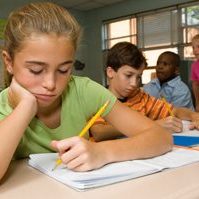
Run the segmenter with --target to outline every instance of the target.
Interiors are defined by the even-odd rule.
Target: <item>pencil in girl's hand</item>
[[[108,105],[110,101],[108,101],[110,100],[106,101],[104,105],[99,109],[97,113],[93,116],[82,130],[79,135],[81,137],[83,137],[89,129],[94,123],[101,115],[105,110]],[[61,159],[57,159],[56,162],[55,167],[51,170],[54,171],[57,167],[58,166],[62,163]]]
[[[53,172],[57,167],[58,166],[62,163],[61,159],[57,159],[54,167],[52,170]]]

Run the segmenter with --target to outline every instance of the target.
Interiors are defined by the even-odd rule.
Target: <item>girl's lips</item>
[[[39,94],[35,94],[35,97],[40,100],[45,100],[46,101],[50,100],[54,97],[56,96],[54,95],[49,95]]]

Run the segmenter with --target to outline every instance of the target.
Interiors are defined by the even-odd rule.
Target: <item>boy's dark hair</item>
[[[125,65],[128,65],[136,69],[139,69],[143,64],[147,65],[146,62],[146,60],[141,51],[133,44],[129,42],[120,42],[116,44],[108,51],[106,67],[110,67],[114,69],[117,73],[117,70],[121,67]]]
[[[164,51],[166,52],[161,53],[158,58],[158,61],[160,57],[164,55],[168,55],[172,57],[172,65],[176,67],[179,67],[180,65],[180,56],[177,54],[173,52],[169,51]]]

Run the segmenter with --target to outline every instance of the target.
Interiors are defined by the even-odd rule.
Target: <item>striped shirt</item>
[[[173,110],[173,105],[168,103],[166,105],[164,101],[160,99],[156,99],[155,97],[151,96],[143,91],[139,88],[134,91],[133,92],[130,97],[127,98],[125,102],[122,102],[126,105],[132,109],[139,112],[143,115],[153,120],[156,120],[168,117],[170,114],[168,108],[169,106],[170,110]],[[96,124],[107,124],[105,120],[103,118],[99,118],[95,123]]]

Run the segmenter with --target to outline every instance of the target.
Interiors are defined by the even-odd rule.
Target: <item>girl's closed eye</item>
[[[65,74],[71,71],[71,67],[66,66],[68,67],[64,66],[63,66],[58,69],[58,70],[61,74]]]
[[[42,73],[43,69],[43,68],[39,66],[40,67],[37,66],[33,66],[35,67],[29,67],[28,69],[30,72],[31,73],[36,75]]]

